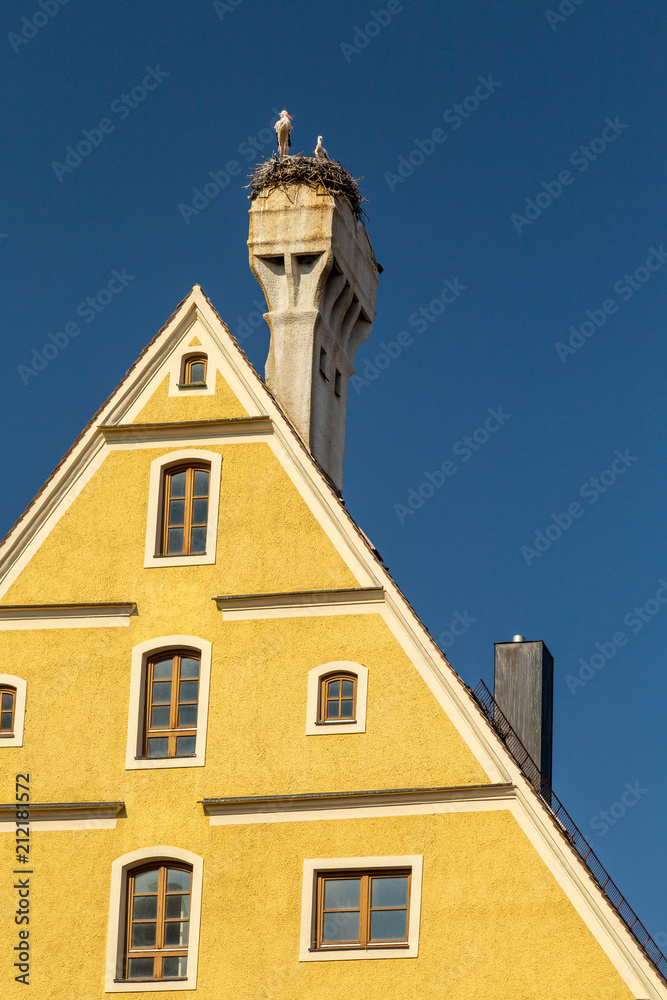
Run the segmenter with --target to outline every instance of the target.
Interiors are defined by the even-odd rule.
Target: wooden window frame
[[[306,700],[306,710],[305,731],[307,736],[320,736],[331,739],[352,734],[363,734],[366,730],[366,720],[368,699],[369,669],[358,661],[344,660],[336,660],[320,664],[311,668],[308,672]],[[335,674],[346,674],[357,679],[356,690],[355,719],[321,721],[322,678]]]
[[[325,675],[320,680],[320,687],[318,713],[318,723],[324,725],[351,725],[356,723],[357,694],[358,686],[358,675],[351,672],[342,672],[336,671]],[[328,685],[337,680],[341,682],[340,694],[338,699],[340,708],[343,700],[350,700],[342,698],[342,682],[345,680],[353,682],[352,714],[349,718],[341,715],[331,718],[327,718],[327,701],[334,700],[327,697]]]
[[[206,556],[209,540],[209,515],[211,500],[211,484],[212,470],[210,464],[194,462],[165,467],[163,471],[161,537],[161,550],[160,555],[171,558]],[[169,503],[171,499],[184,499],[183,551],[179,553],[168,552],[169,518]],[[208,472],[207,515],[206,525],[193,525],[192,517],[195,499],[204,499],[194,495],[195,472],[204,471]],[[193,527],[206,527],[206,547],[203,552],[195,553],[191,551]],[[172,477],[182,472],[186,473],[185,498],[171,498],[171,483]]]
[[[4,739],[14,738],[15,733],[16,721],[17,699],[18,695],[17,688],[3,683],[0,687],[0,715],[5,715],[7,710],[2,709],[3,694],[12,694],[11,723],[10,729],[0,729],[0,736]]]
[[[127,884],[123,973],[122,983],[143,983],[184,982],[188,979],[187,972],[185,977],[162,977],[162,960],[167,957],[188,957],[192,911],[193,868],[189,865],[168,859],[150,861],[127,872]],[[131,947],[131,936],[134,911],[134,880],[138,874],[156,869],[159,873],[158,878],[158,901],[156,923],[156,947]],[[178,919],[173,922],[188,922],[188,946],[168,946],[164,944],[165,929],[168,919],[166,915],[166,885],[167,873],[169,869],[184,871],[190,875],[190,882],[188,916],[186,920]],[[161,974],[143,978],[128,978],[129,962],[130,958],[151,958],[155,959],[154,972]]]
[[[146,663],[145,692],[144,698],[145,710],[143,742],[143,755],[146,760],[180,759],[197,755],[196,754],[178,755],[176,751],[178,738],[188,736],[197,738],[197,725],[199,721],[202,678],[202,659],[200,650],[179,649],[162,651],[149,658]],[[153,706],[151,695],[155,663],[170,657],[178,663],[172,666],[170,717],[170,726],[166,728],[152,728],[150,724],[151,710]],[[184,703],[179,701],[181,674],[181,662],[183,657],[195,659],[199,662],[197,708],[197,723],[193,726],[178,727],[178,710],[180,704],[194,704],[190,702]],[[148,757],[148,738],[163,738],[168,737],[168,752],[166,757]]]
[[[394,948],[400,949],[409,947],[412,868],[395,869],[391,868],[383,869],[372,869],[363,870],[338,870],[319,872],[317,878],[317,902],[314,946],[318,951],[367,950]],[[357,942],[323,942],[324,918],[325,912],[338,912],[334,910],[324,911],[324,889],[326,881],[339,879],[359,879],[361,883],[360,887],[359,924],[359,938]],[[373,942],[369,940],[371,916],[373,909],[371,905],[371,881],[377,877],[408,877],[406,906],[396,907],[376,907],[375,909],[406,910],[406,933],[404,939],[386,939]],[[358,912],[355,908],[339,912]]]
[[[181,381],[178,388],[192,387],[197,388],[206,388],[206,382],[208,371],[208,356],[202,353],[186,356],[183,360]],[[204,363],[204,379],[197,381],[193,381],[191,377],[192,366],[198,363]]]

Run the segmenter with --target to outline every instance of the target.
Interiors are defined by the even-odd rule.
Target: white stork
[[[322,140],[323,136],[319,135],[315,151],[315,157],[319,159],[330,159],[326,150],[322,145]]]
[[[288,155],[288,148],[291,147],[291,140],[290,135],[292,127],[291,122],[291,117],[286,110],[281,111],[279,120],[276,122],[274,127],[276,131],[280,156]]]

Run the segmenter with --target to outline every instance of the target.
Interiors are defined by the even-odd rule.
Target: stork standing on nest
[[[291,122],[291,117],[286,110],[281,111],[279,120],[276,122],[274,127],[276,131],[280,156],[288,155],[288,148],[291,147],[291,140],[290,135],[292,127]]]
[[[330,159],[326,150],[322,145],[322,139],[323,137],[319,134],[317,144],[315,150],[315,157],[319,159]]]

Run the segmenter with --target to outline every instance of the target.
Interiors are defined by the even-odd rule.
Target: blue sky
[[[664,737],[666,606],[667,557],[664,544],[665,440],[664,346],[667,231],[664,190],[665,14],[657,0],[623,6],[600,0],[530,4],[403,2],[270,3],[266,0],[84,4],[77,0],[4,0],[0,36],[0,70],[5,111],[0,247],[4,271],[2,401],[5,487],[0,498],[1,534],[15,521],[79,432],[194,283],[200,283],[234,333],[241,332],[263,298],[247,266],[246,176],[254,161],[253,141],[269,156],[268,127],[283,106],[294,116],[293,151],[311,152],[320,133],[330,154],[363,181],[369,232],[382,273],[374,332],[356,357],[359,380],[350,392],[344,497],[348,508],[378,548],[407,597],[467,683],[493,679],[493,644],[517,633],[546,641],[555,659],[554,787],[649,930],[667,945],[667,878],[664,861],[667,750]],[[261,373],[268,349],[268,330],[262,322],[242,344]],[[627,782],[646,790],[611,826],[599,818],[622,797]],[[45,344],[63,344],[68,322],[81,330],[36,374],[25,374]],[[214,172],[225,187],[195,214],[186,209]],[[455,639],[449,625],[462,617],[468,627]]]

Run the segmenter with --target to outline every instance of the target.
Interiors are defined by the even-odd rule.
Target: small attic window
[[[179,388],[206,388],[207,360],[207,356],[203,354],[198,354],[185,357],[183,361],[181,380],[179,384]]]

